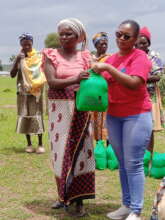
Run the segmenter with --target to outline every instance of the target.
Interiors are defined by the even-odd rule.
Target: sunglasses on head
[[[127,34],[122,33],[117,31],[116,34],[115,32],[116,37],[120,39],[121,37],[125,40],[129,40],[132,36],[131,36]]]

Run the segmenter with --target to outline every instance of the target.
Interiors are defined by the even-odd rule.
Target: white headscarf
[[[67,26],[71,28],[78,37],[78,43],[82,43],[82,48],[80,49],[84,50],[87,46],[87,36],[86,31],[84,26],[78,19],[74,18],[67,18],[69,19],[64,19],[60,21],[57,25],[57,28],[59,32],[59,28],[63,26]]]

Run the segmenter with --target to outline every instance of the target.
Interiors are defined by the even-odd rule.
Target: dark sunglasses
[[[124,40],[128,40],[133,36],[131,36],[127,34],[122,33],[117,31],[116,34],[115,32],[116,37],[120,39],[122,36]]]

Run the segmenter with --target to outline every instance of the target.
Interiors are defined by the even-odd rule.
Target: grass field
[[[70,220],[74,218],[69,216],[62,210],[57,211],[50,208],[57,196],[56,189],[56,185],[54,181],[54,177],[50,167],[49,156],[49,148],[47,130],[44,135],[44,144],[47,151],[44,155],[28,154],[23,151],[26,145],[24,136],[15,133],[16,115],[16,100],[15,79],[11,79],[7,77],[0,77],[0,178],[0,220]],[[106,220],[106,213],[120,206],[120,188],[118,176],[118,171],[112,171],[108,170],[100,171],[96,170],[96,199],[92,200],[86,201],[85,205],[90,215],[81,219],[87,220]],[[160,181],[149,177],[146,178],[145,198],[145,202],[143,214],[144,219],[149,219],[154,196]],[[165,132],[156,133],[155,151],[164,152],[164,148]],[[34,135],[33,140],[34,145],[36,145],[36,138]],[[45,125],[47,128],[47,116],[45,116]]]

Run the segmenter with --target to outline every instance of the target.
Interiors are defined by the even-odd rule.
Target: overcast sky
[[[97,32],[101,31],[105,31],[109,33],[109,52],[114,52],[117,50],[114,39],[114,33],[117,27],[123,20],[130,19],[134,19],[142,26],[146,26],[150,29],[152,36],[152,48],[160,53],[164,61],[165,59],[165,45],[164,41],[165,37],[165,0],[0,0],[1,5],[0,20],[1,35],[0,46],[0,58],[3,64],[5,63],[9,63],[9,57],[13,54],[17,54],[19,51],[19,45],[18,36],[24,32],[30,32],[34,37],[34,47],[40,50],[44,47],[44,41],[48,33],[55,32],[57,23],[62,19],[69,17],[75,17],[81,20],[86,27],[89,38],[89,50],[94,50],[91,40],[92,36]]]

